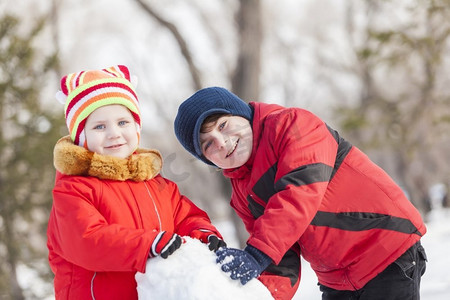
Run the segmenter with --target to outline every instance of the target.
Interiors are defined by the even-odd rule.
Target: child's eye
[[[128,121],[124,120],[123,121],[119,121],[119,126],[123,126],[129,123]]]
[[[98,130],[105,129],[105,125],[101,124],[100,125],[96,125],[94,128],[94,130]]]
[[[211,143],[211,141],[209,141],[205,143],[204,146],[204,152],[206,152],[206,150],[210,147]]]
[[[219,124],[218,128],[220,129],[218,130],[221,130],[225,127],[226,123],[226,121],[223,121],[223,122]]]

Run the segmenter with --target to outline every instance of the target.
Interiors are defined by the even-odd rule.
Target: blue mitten
[[[229,248],[221,248],[216,252],[217,258],[216,262],[222,264],[221,269],[225,272],[230,272],[230,278],[234,280],[239,279],[242,285],[245,285],[250,280],[259,276],[269,265],[272,261],[271,258],[253,246],[248,245],[244,250]]]

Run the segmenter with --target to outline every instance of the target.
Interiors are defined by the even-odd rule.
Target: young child
[[[119,65],[100,70],[83,71],[65,76],[61,81],[61,90],[56,96],[65,103],[65,116],[70,135],[59,140],[54,148],[54,164],[57,171],[53,195],[53,204],[48,225],[48,245],[50,266],[55,275],[54,284],[56,299],[137,299],[135,272],[145,272],[146,260],[159,255],[165,259],[183,244],[181,236],[189,236],[210,244],[209,248],[214,251],[225,245],[220,234],[210,221],[206,213],[193,204],[189,199],[180,194],[175,184],[159,175],[163,159],[158,151],[138,148],[141,119],[138,100],[134,88],[130,82],[130,74],[127,67]]]
[[[358,149],[342,138],[338,133],[313,114],[300,108],[285,108],[278,105],[253,102],[247,104],[228,90],[218,87],[210,87],[198,91],[180,105],[174,124],[177,139],[192,155],[206,163],[223,169],[223,175],[231,179],[232,189],[231,205],[243,221],[250,235],[244,250],[225,248],[216,252],[219,262],[232,279],[238,279],[243,284],[256,277],[268,287],[275,299],[292,299],[300,281],[300,254],[309,262],[317,275],[323,299],[419,299],[420,279],[425,270],[426,255],[419,239],[427,232],[420,215],[401,190],[387,174]]]

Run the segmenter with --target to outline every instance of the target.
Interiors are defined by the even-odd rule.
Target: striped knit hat
[[[121,104],[128,108],[132,114],[136,123],[137,132],[139,136],[141,126],[141,122],[138,98],[130,81],[130,74],[128,68],[122,65],[117,65],[105,69],[82,71],[64,76],[61,80],[61,90],[56,94],[56,98],[65,105],[64,109],[65,113],[66,122],[72,141],[77,145],[86,147],[85,133],[84,130],[86,120],[93,111],[103,106],[114,104]]]

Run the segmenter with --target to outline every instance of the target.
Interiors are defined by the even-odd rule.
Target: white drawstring
[[[93,283],[97,273],[95,272],[91,280],[91,295],[93,300],[95,300],[95,298],[93,288]]]
[[[146,182],[144,182],[144,184],[150,197],[152,200],[156,214],[157,214],[159,225],[159,230],[162,231],[162,227],[161,220],[156,204],[153,197],[150,192],[147,186]]]

